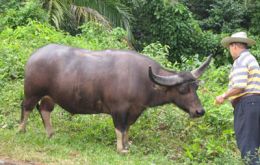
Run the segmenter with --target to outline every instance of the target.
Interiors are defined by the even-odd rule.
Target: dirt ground
[[[10,158],[6,158],[0,157],[0,165],[43,165],[45,164],[33,162],[27,161],[12,160]]]

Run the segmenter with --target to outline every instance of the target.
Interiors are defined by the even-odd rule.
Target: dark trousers
[[[234,128],[238,147],[241,153],[242,158],[245,160],[246,164],[255,165],[260,165],[259,155],[257,153],[258,148],[259,150],[260,144],[260,95],[253,95],[249,96],[246,96],[241,98],[234,106]]]

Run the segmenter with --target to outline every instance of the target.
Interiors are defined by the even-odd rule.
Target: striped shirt
[[[260,70],[259,65],[257,61],[253,55],[247,50],[243,50],[240,55],[234,62],[229,77],[229,89],[234,88],[241,88],[245,90],[241,93],[237,95],[230,97],[230,100],[240,97],[246,94],[256,94],[256,93],[260,94]]]

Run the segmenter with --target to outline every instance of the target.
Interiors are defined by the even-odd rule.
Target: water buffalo
[[[123,153],[128,151],[128,131],[130,127],[147,107],[152,107],[169,103],[173,103],[186,112],[192,117],[197,117],[202,116],[205,112],[196,93],[198,87],[197,80],[209,64],[211,56],[198,68],[190,72],[176,72],[164,69],[155,61],[134,51],[120,50],[89,51],[87,50],[54,44],[50,44],[39,49],[30,57],[26,65],[24,85],[24,93],[25,97],[22,103],[21,120],[19,127],[20,131],[25,131],[28,118],[30,113],[39,102],[39,110],[48,136],[52,137],[53,131],[50,120],[50,114],[52,111],[55,103],[59,105],[64,109],[72,114],[91,114],[106,113],[112,116],[117,138],[117,151]]]

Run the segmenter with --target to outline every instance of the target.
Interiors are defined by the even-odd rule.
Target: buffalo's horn
[[[155,83],[159,85],[166,86],[173,86],[180,83],[184,82],[184,79],[180,76],[178,74],[169,76],[162,76],[154,74],[152,70],[151,66],[149,66],[149,76],[151,80]]]
[[[197,79],[198,78],[203,74],[205,70],[208,66],[210,62],[213,55],[211,54],[203,64],[198,68],[192,71],[191,70],[191,75],[192,73],[193,77]]]

